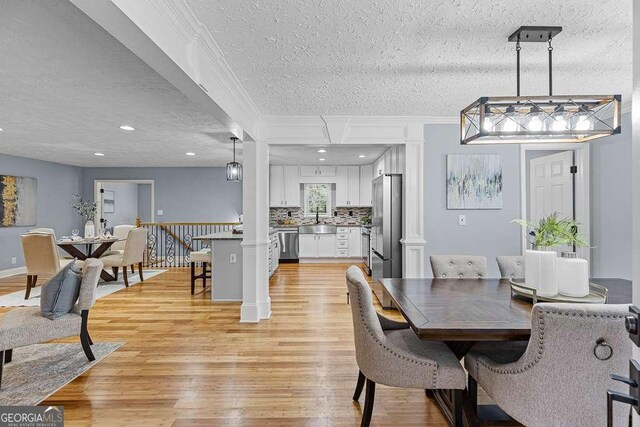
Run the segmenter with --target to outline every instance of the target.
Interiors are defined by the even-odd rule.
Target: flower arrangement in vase
[[[93,238],[95,235],[95,228],[94,221],[97,210],[97,202],[90,202],[84,199],[78,195],[73,195],[71,205],[79,215],[85,220],[85,225],[84,238]]]
[[[588,246],[586,240],[577,232],[579,224],[572,218],[560,218],[556,212],[548,216],[544,217],[537,222],[520,219],[513,221],[524,227],[527,231],[528,240],[532,245],[532,250],[525,250],[525,282],[528,286],[535,287],[539,296],[553,296],[561,293],[573,296],[583,296],[585,287],[588,295],[588,276],[588,267],[585,260],[579,260],[575,258],[570,258],[558,260],[557,253],[550,248],[566,245],[580,247]],[[576,270],[580,272],[579,277],[574,274]],[[580,287],[577,291],[576,286]]]

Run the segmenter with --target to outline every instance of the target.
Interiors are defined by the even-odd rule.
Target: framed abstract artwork
[[[500,155],[494,154],[448,154],[447,159],[447,176],[446,180],[447,202],[447,209],[502,209],[502,167]]]
[[[19,177],[8,175],[0,175],[0,227],[33,226],[37,224],[37,181],[35,178],[23,177]]]
[[[102,197],[103,209],[103,213],[115,213],[115,191],[105,190]]]

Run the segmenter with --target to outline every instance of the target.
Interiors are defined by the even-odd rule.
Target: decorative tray
[[[606,303],[608,298],[608,289],[605,287],[594,283],[590,283],[590,294],[584,297],[572,297],[559,294],[552,296],[543,296],[537,295],[536,289],[528,286],[523,282],[521,282],[509,279],[512,296],[515,294],[531,300],[535,304],[538,302],[553,302],[576,303],[585,303],[598,304]]]

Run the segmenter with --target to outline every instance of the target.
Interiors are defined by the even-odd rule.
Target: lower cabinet
[[[269,278],[273,275],[279,266],[279,258],[280,254],[277,234],[272,234],[270,237],[268,252],[268,254]]]
[[[299,237],[299,258],[361,258],[361,227],[338,227],[337,234],[301,234]]]

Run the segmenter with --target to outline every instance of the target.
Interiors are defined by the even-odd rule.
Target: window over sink
[[[330,184],[321,184],[312,183],[304,185],[304,212],[305,216],[315,216],[317,211],[320,216],[327,217],[331,215],[330,208],[331,205],[330,200]]]

